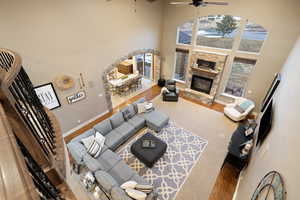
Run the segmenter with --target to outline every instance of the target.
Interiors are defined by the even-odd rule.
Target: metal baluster
[[[24,105],[27,111],[29,111],[28,107],[25,100],[16,83],[14,81],[11,86],[12,86],[12,90],[13,88],[16,94],[17,94],[19,98],[25,105]],[[30,122],[33,125],[34,130],[38,131],[43,135],[41,135],[36,132],[34,133],[37,133],[39,137],[40,138],[44,139],[48,150],[53,154],[55,153],[52,148],[51,145],[47,139],[44,138],[46,137],[42,134],[41,130],[36,130],[36,129],[33,124],[32,121],[30,121],[30,119],[28,119],[29,124]],[[33,117],[31,112],[28,112],[28,114],[27,118],[29,118],[30,116],[30,118],[34,120],[34,117]],[[40,128],[38,127],[37,127],[38,129]]]
[[[27,115],[24,111],[22,107],[18,102],[19,97],[18,99],[17,95],[12,88],[11,86],[9,89],[11,93],[14,97],[15,98],[17,103],[16,102],[15,107],[17,111],[18,112],[19,112],[23,119],[26,124],[30,130],[37,141],[41,147],[44,153],[48,156],[50,152],[49,151],[47,147],[45,146],[44,142],[40,136],[38,134],[34,128],[30,122],[29,124],[29,120]]]
[[[60,196],[60,191],[53,185],[41,168],[33,158],[26,148],[18,138],[16,138],[17,142],[18,145],[23,155],[29,172],[37,188],[47,199],[54,200],[60,200],[64,199]]]
[[[29,93],[28,90],[25,89],[26,87],[19,76],[20,75],[18,75],[15,80],[15,81],[21,90],[25,99],[28,103],[28,105],[33,113],[37,120],[35,120],[38,124],[47,137],[47,139],[49,139],[51,143],[54,143],[53,135],[49,130],[48,132],[48,127],[46,126],[44,121],[41,117],[40,112],[40,110],[36,110],[38,109],[32,104],[32,98]],[[53,145],[54,147],[54,144]]]

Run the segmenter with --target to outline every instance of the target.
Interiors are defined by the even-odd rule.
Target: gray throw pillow
[[[245,112],[245,110],[241,107],[238,105],[237,105],[234,107],[236,111],[237,110],[240,114],[241,112],[241,114]]]
[[[129,110],[128,109],[124,109],[126,110],[122,111],[125,121],[129,120],[131,118],[131,114]]]

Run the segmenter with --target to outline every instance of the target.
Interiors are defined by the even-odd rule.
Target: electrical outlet
[[[101,93],[97,96],[102,97],[104,95]]]
[[[78,120],[77,123],[80,124],[81,122],[81,120]]]

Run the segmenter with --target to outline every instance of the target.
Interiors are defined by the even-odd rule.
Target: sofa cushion
[[[106,172],[101,170],[100,170],[95,173],[95,177],[97,181],[102,187],[106,192],[110,193],[113,187],[118,186],[118,184],[112,176]]]
[[[123,144],[123,136],[118,132],[119,131],[113,130],[108,134],[106,136],[105,145],[112,150],[115,150],[122,142]]]
[[[98,170],[102,170],[105,169],[103,165],[96,159],[91,156],[92,155],[87,154],[83,157],[83,161],[86,166],[90,171],[94,172]]]
[[[108,173],[112,175],[118,183],[120,185],[129,180],[135,175],[138,174],[130,168],[122,159],[121,161],[116,164]]]
[[[144,178],[137,174],[135,175],[130,179],[132,180],[138,183],[138,184],[145,185],[149,185],[149,184]]]
[[[111,196],[113,200],[132,200],[132,198],[131,198],[126,194],[124,190],[123,190],[119,187],[113,187],[113,189],[111,191]]]
[[[127,121],[128,123],[135,127],[136,130],[140,130],[141,129],[144,127],[145,127],[145,119],[136,115],[137,116],[135,116]]]
[[[92,135],[96,132],[94,131],[96,130],[90,129],[88,130],[76,137],[69,142],[80,142],[82,139]]]
[[[121,125],[123,122],[124,124],[124,118],[122,112],[119,112],[115,114],[111,117],[110,116],[111,125],[112,123],[112,128],[114,129]]]
[[[104,167],[102,168],[100,168],[104,171],[108,171],[112,168],[120,161],[121,161],[121,157],[120,157],[115,153],[110,150],[108,150],[106,151],[97,158],[98,162]]]
[[[114,130],[118,132],[120,132],[118,133],[122,136],[122,140],[121,143],[125,142],[126,140],[134,134],[136,133],[136,130],[134,126],[127,122],[124,122],[122,125],[115,129]]]
[[[111,120],[107,119],[103,121],[102,121],[93,127],[96,131],[100,132],[103,136],[105,136],[112,130],[112,126],[110,121]]]
[[[87,151],[86,149],[83,145],[83,144],[80,143],[75,141],[74,143],[73,141],[69,143],[68,142],[67,146],[69,150],[69,151],[73,158],[76,162],[78,164],[83,164],[83,158],[86,153],[87,155]]]
[[[136,112],[133,105],[131,104],[127,106],[120,111],[123,113],[123,116],[126,121],[134,116],[135,116]]]

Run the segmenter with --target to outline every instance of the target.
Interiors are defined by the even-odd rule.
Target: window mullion
[[[232,49],[234,55],[237,51],[238,51],[242,37],[245,25],[246,25],[247,21],[246,19],[242,18],[238,27],[238,31],[235,37],[234,38],[233,46]]]

